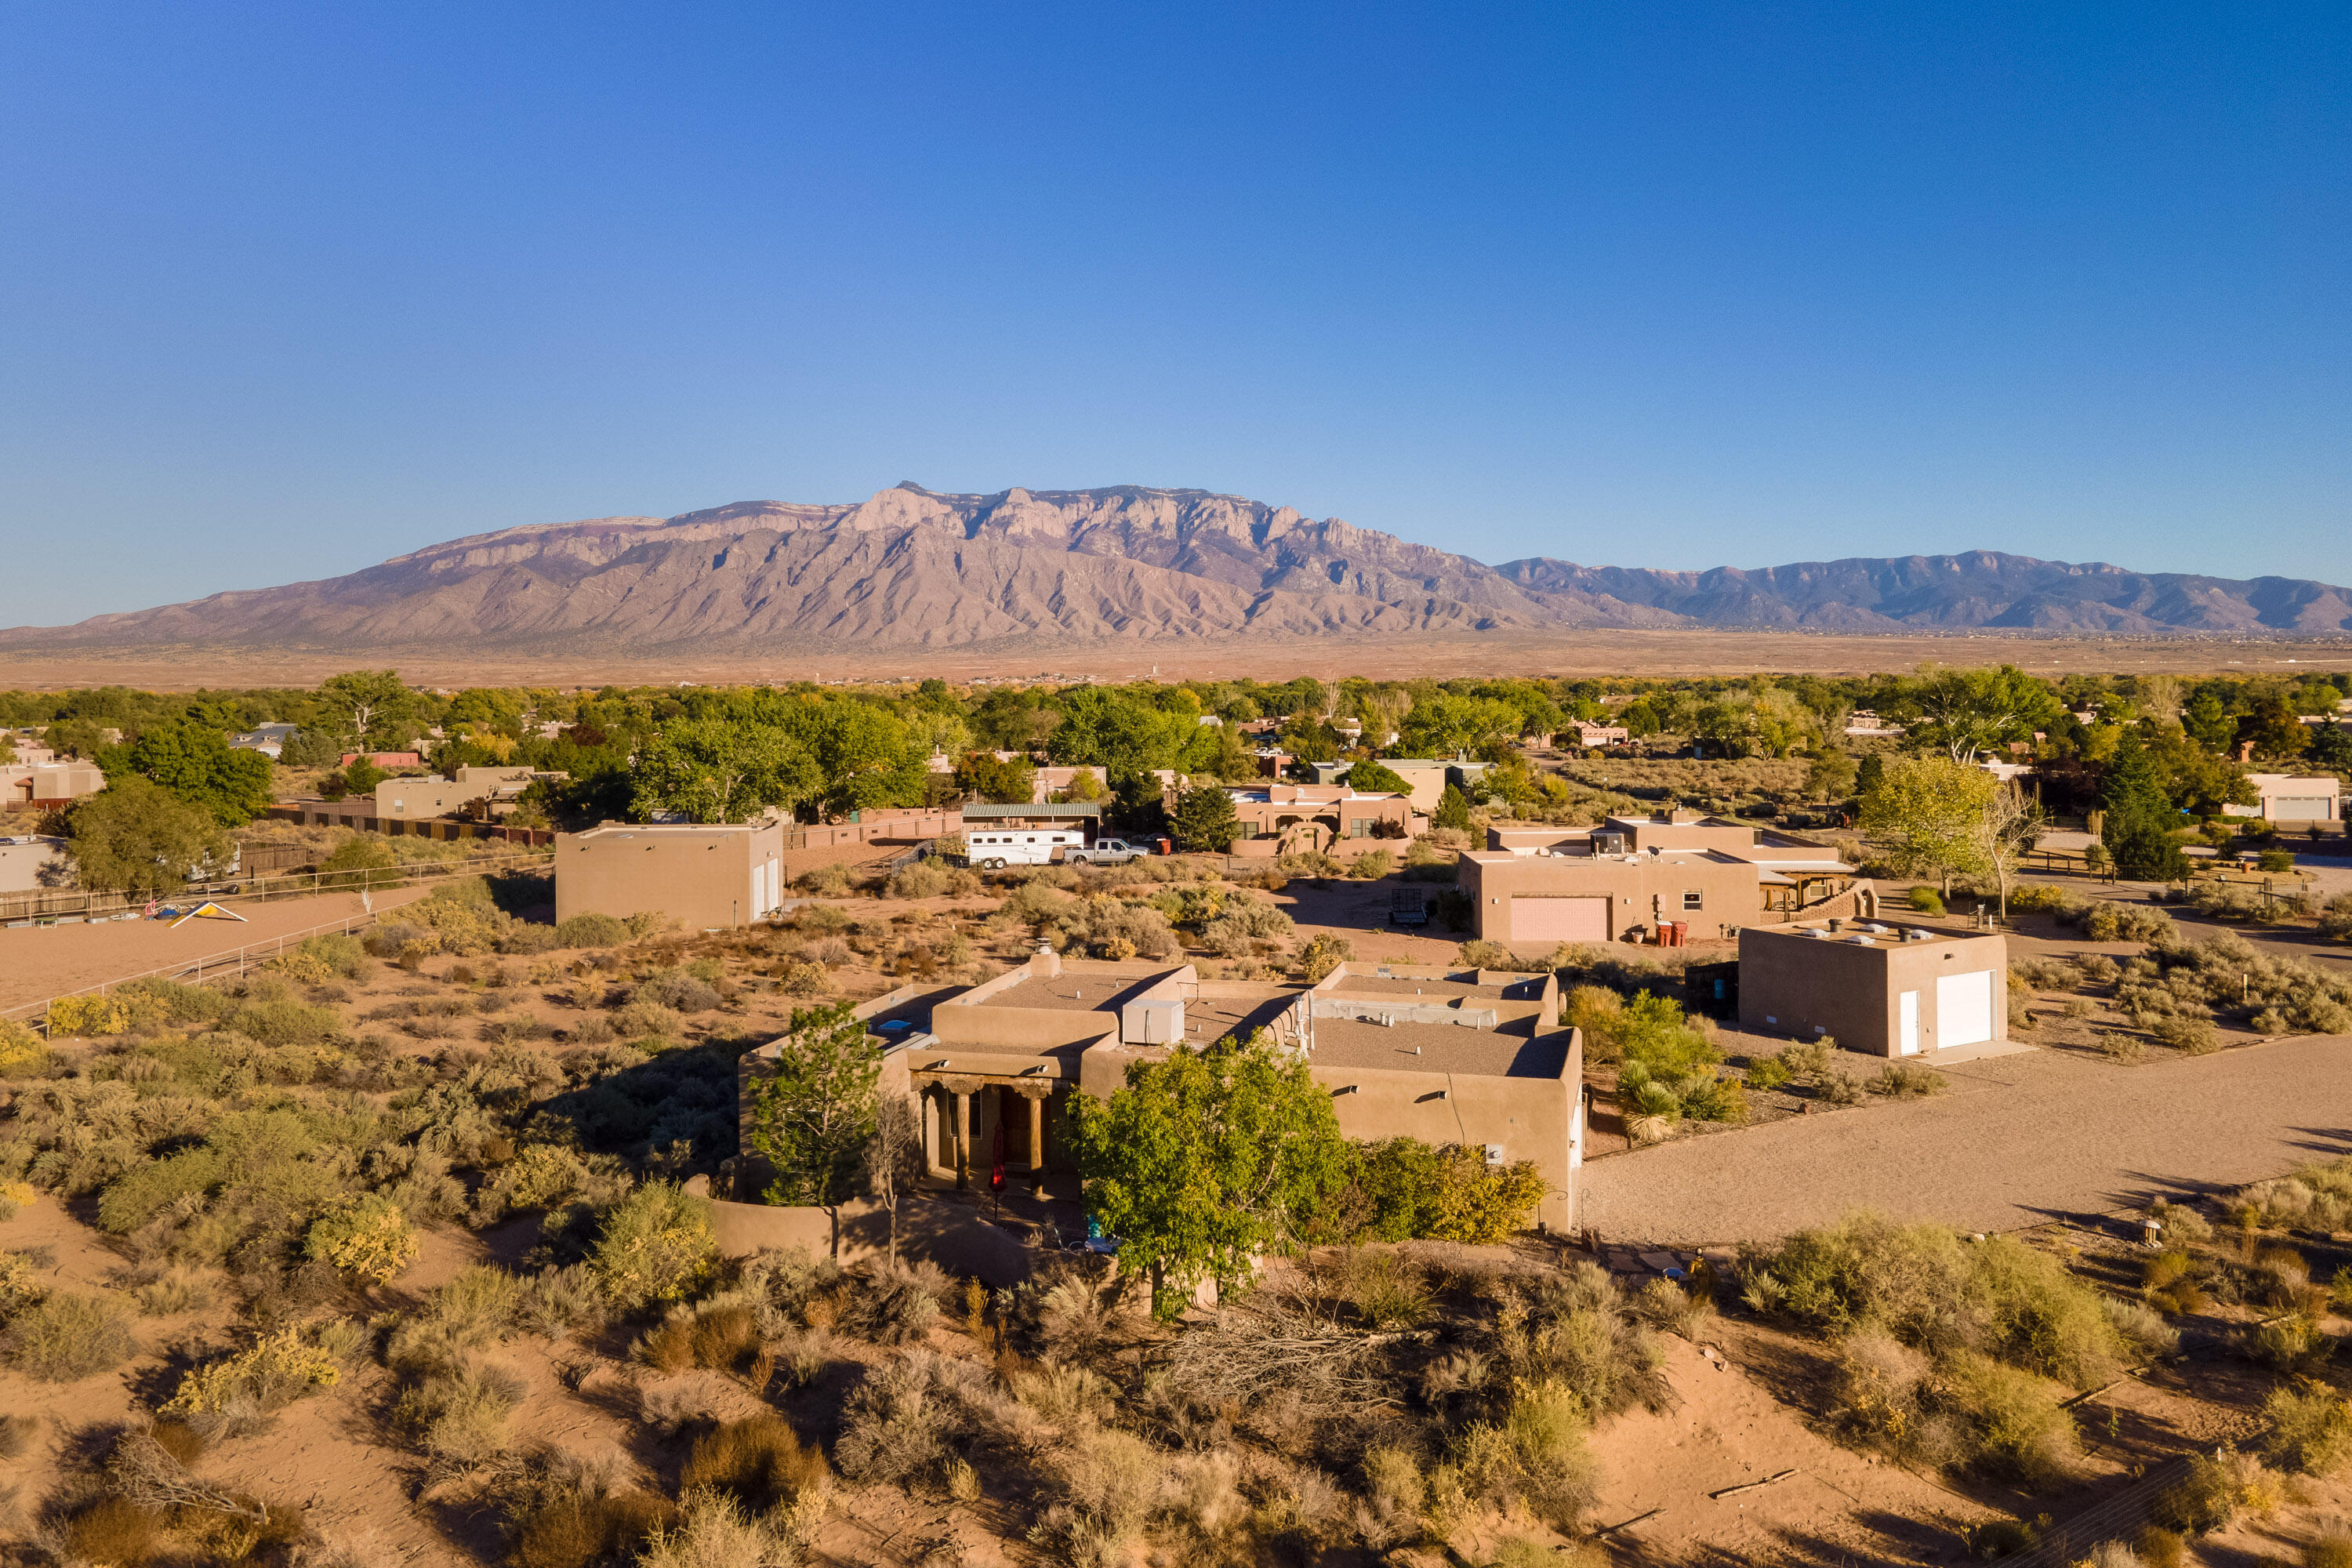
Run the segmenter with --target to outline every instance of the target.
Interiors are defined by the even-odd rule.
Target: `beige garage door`
[[[2331,819],[2333,802],[2328,796],[2309,797],[2273,797],[2272,806],[2273,821],[2305,821]]]
[[[1515,944],[1552,942],[1602,942],[1609,941],[1607,897],[1541,898],[1517,897],[1512,900],[1511,940]]]

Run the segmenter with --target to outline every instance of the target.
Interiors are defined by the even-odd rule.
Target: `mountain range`
[[[851,506],[747,501],[669,518],[622,517],[512,528],[437,544],[338,578],[240,592],[54,627],[0,630],[0,651],[339,649],[474,654],[886,651],[1264,637],[1287,639],[1539,632],[1580,628],[2314,636],[2352,631],[2352,589],[2279,576],[2238,581],[1976,552],[1683,573],[1532,558],[1495,564],[1291,509],[1208,491],[1134,487],[970,495],[934,493],[909,482]]]

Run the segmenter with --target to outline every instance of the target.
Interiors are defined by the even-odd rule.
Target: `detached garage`
[[[1752,1031],[1804,1038],[1832,1037],[1843,1047],[1880,1057],[1927,1055],[2006,1039],[2006,942],[2000,935],[1958,936],[1925,929],[1842,921],[1742,929],[1740,935],[1738,992],[1740,1025]]]

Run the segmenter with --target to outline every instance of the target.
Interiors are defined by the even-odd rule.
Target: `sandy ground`
[[[111,921],[0,931],[0,1012],[211,953],[222,953],[363,913],[360,894],[354,892],[268,901],[239,900],[234,906],[245,918],[244,923],[205,919],[173,926],[164,921]],[[374,909],[382,911],[425,896],[438,884],[374,891]]]
[[[1580,1180],[1580,1220],[1612,1240],[1643,1239],[1686,1247],[1776,1237],[1866,1204],[1906,1216],[1990,1231],[2143,1205],[2158,1192],[2205,1191],[2256,1180],[2298,1162],[2352,1150],[2352,1037],[2305,1037],[2195,1058],[2167,1057],[2127,1068],[2066,1052],[2039,1050],[1945,1068],[1952,1088],[1940,1098],[1800,1117],[1732,1135],[1693,1140],[1588,1163]]]
[[[2352,668],[2352,641],[2243,642],[2219,639],[2046,637],[2002,633],[1881,637],[1698,631],[1585,631],[1372,638],[1088,641],[1030,637],[966,648],[831,648],[765,655],[680,650],[674,653],[548,658],[487,653],[461,659],[409,649],[298,648],[236,651],[194,647],[0,653],[0,687],[38,689],[119,683],[155,689],[188,689],[202,686],[313,686],[329,675],[356,667],[396,667],[407,679],[445,685],[754,682],[857,679],[1229,679],[1473,677],[1486,675],[1714,676],[1766,670],[1821,674],[1908,673],[1923,662],[1972,667],[2008,662],[2045,676],[2077,672],[2171,673]]]

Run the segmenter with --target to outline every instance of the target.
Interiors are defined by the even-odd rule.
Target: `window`
[[[1360,816],[1350,820],[1348,825],[1349,837],[1355,838],[1370,837],[1371,820]]]
[[[1703,890],[1685,890],[1682,895],[1682,909],[1686,911],[1696,911],[1703,910]]]

